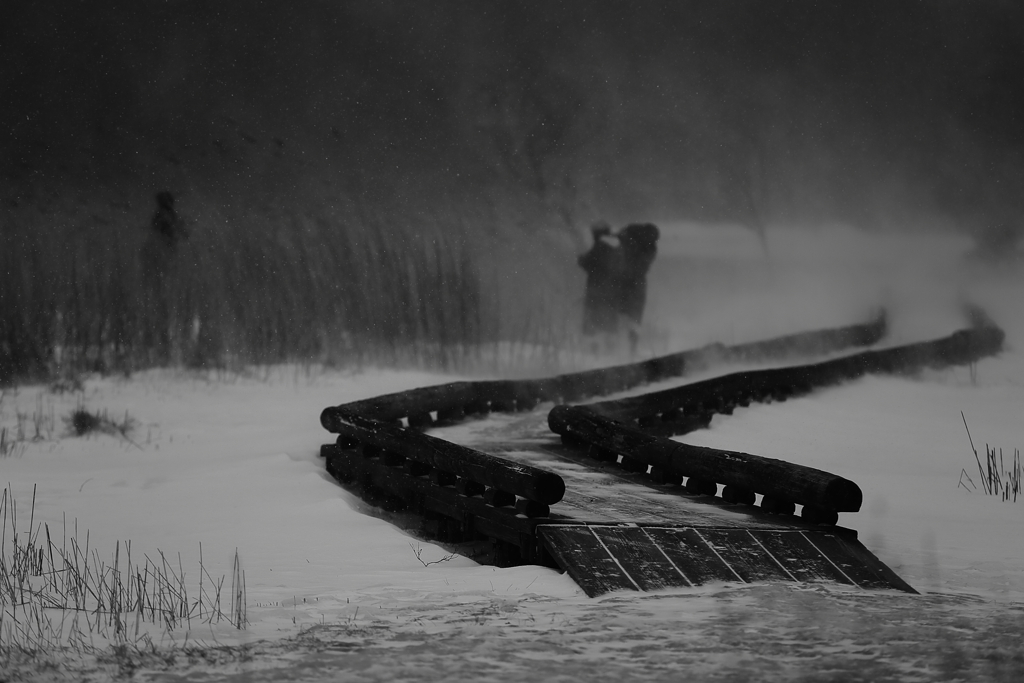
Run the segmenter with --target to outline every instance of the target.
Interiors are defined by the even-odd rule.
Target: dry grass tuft
[[[28,527],[24,529],[17,502],[8,486],[0,497],[0,670],[10,670],[28,665],[57,667],[62,660],[91,655],[102,661],[118,662],[130,668],[142,655],[156,656],[153,631],[159,635],[225,621],[242,630],[247,623],[244,574],[236,548],[230,596],[225,595],[225,577],[213,578],[203,561],[202,545],[200,551],[198,586],[187,581],[180,554],[169,557],[159,550],[156,557],[133,557],[131,542],[118,542],[110,559],[102,558],[98,549],[90,547],[89,533],[80,534],[75,523],[69,531],[66,522],[59,542],[53,537],[49,524],[35,524],[35,487],[29,512]],[[231,607],[223,609],[222,598],[227,596]]]
[[[1019,449],[1015,449],[1008,468],[1005,460],[1002,448],[996,449],[985,445],[986,457],[983,464],[978,452],[973,443],[973,439],[963,413],[961,413],[978,470],[981,487],[985,494],[1000,497],[1004,500],[1016,502],[1018,496],[1022,494],[1022,466]],[[978,488],[965,469],[962,469],[958,486],[969,490],[977,490]],[[964,483],[965,478],[970,483],[971,489]]]

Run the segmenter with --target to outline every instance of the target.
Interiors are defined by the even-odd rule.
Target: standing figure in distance
[[[179,240],[187,240],[187,235],[182,226],[179,224],[177,214],[174,209],[174,198],[171,192],[162,191],[156,194],[157,210],[152,217],[151,224],[153,231],[163,239],[168,247],[173,248]]]
[[[155,362],[162,364],[170,360],[177,360],[179,336],[177,332],[180,293],[176,275],[179,265],[179,244],[186,241],[188,236],[175,211],[173,195],[166,190],[156,194],[157,209],[151,218],[150,225],[141,253],[142,284],[146,307],[147,333],[144,342],[148,350],[155,352]]]
[[[593,244],[589,251],[579,256],[578,263],[587,275],[584,304],[582,331],[586,335],[591,335],[614,332],[618,329],[619,275],[622,258],[618,248],[607,242],[605,238],[611,235],[610,226],[604,222],[597,222],[591,228]]]
[[[619,281],[619,312],[627,321],[631,352],[635,354],[639,337],[639,331],[646,303],[647,274],[657,254],[657,242],[660,236],[658,228],[649,222],[642,224],[630,224],[618,232],[623,264]]]

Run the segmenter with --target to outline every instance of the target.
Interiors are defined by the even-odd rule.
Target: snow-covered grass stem
[[[199,591],[192,595],[180,554],[173,563],[161,550],[155,560],[145,553],[141,561],[133,556],[131,542],[117,542],[111,559],[103,559],[98,549],[91,547],[88,530],[83,539],[74,522],[69,534],[66,521],[60,542],[54,540],[49,523],[35,523],[36,490],[34,486],[27,528],[20,526],[18,504],[9,486],[0,495],[0,668],[38,657],[58,658],[62,655],[100,654],[110,647],[114,654],[153,648],[153,631],[164,635],[180,629],[227,621],[241,630],[247,624],[245,584],[239,556],[235,550],[230,609],[225,612],[221,602],[225,578],[213,579],[200,554]]]

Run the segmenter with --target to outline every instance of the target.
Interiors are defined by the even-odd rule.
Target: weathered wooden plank
[[[537,526],[537,532],[544,543],[545,548],[558,565],[591,597],[618,590],[638,590],[638,586],[623,570],[587,525],[546,525]]]
[[[690,445],[655,436],[597,414],[584,406],[557,406],[549,412],[548,421],[551,431],[602,447],[669,472],[753,491],[803,505],[840,512],[859,511],[863,496],[860,488],[853,482],[833,474],[780,460],[743,453]]]
[[[750,530],[749,533],[761,543],[783,566],[793,577],[802,582],[832,582],[850,585],[854,584],[849,577],[843,572],[804,536],[803,532],[797,530],[789,531]]]
[[[893,589],[916,592],[855,540],[842,538],[828,532],[790,530],[780,531],[624,525],[546,525],[537,526],[537,532],[551,555],[591,596],[614,590],[637,589],[644,591],[686,586],[697,586],[716,581],[745,583],[791,581],[833,583],[859,586],[870,589]]]
[[[606,526],[590,525],[591,530],[604,544],[607,549],[618,561],[621,566],[644,592],[672,587],[687,586],[693,585],[661,550],[655,542],[640,526]]]
[[[711,582],[743,582],[742,578],[729,567],[726,563],[693,528],[651,527],[647,526],[642,529],[658,546],[667,557],[686,577],[689,582],[696,586]]]
[[[913,593],[917,592],[857,541],[849,543],[843,538],[824,532],[806,532],[805,537],[857,585],[871,589],[896,589]]]
[[[789,581],[795,580],[756,539],[745,529],[698,529],[698,533],[719,556],[746,582]]]

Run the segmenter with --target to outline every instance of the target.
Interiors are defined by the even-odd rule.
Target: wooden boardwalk
[[[425,534],[446,542],[490,538],[496,564],[538,563],[563,568],[591,597],[611,591],[696,586],[709,582],[803,581],[915,592],[857,540],[856,532],[837,525],[839,514],[859,511],[864,496],[856,483],[820,470],[752,454],[687,445],[668,438],[707,426],[712,416],[758,402],[783,400],[872,373],[914,373],[926,368],[971,363],[1000,351],[1004,334],[979,312],[970,327],[933,341],[855,353],[815,363],[738,372],[623,399],[580,404],[585,398],[614,393],[721,363],[752,360],[778,360],[796,352],[832,353],[846,347],[874,344],[885,331],[884,317],[865,325],[806,333],[733,347],[712,346],[632,364],[535,380],[463,382],[421,388],[323,409],[320,423],[338,439],[320,449],[330,474],[377,506],[421,515]]]
[[[857,532],[842,527],[810,525],[791,515],[770,515],[751,505],[731,504],[719,497],[691,494],[678,485],[656,485],[642,472],[629,473],[609,462],[598,461],[580,450],[566,447],[547,427],[547,411],[542,409],[528,414],[496,414],[479,421],[429,430],[432,436],[559,474],[566,481],[566,493],[546,520],[536,526],[536,533],[549,557],[592,597],[615,590],[650,590],[697,586],[710,582],[815,582],[916,592],[857,541]]]

